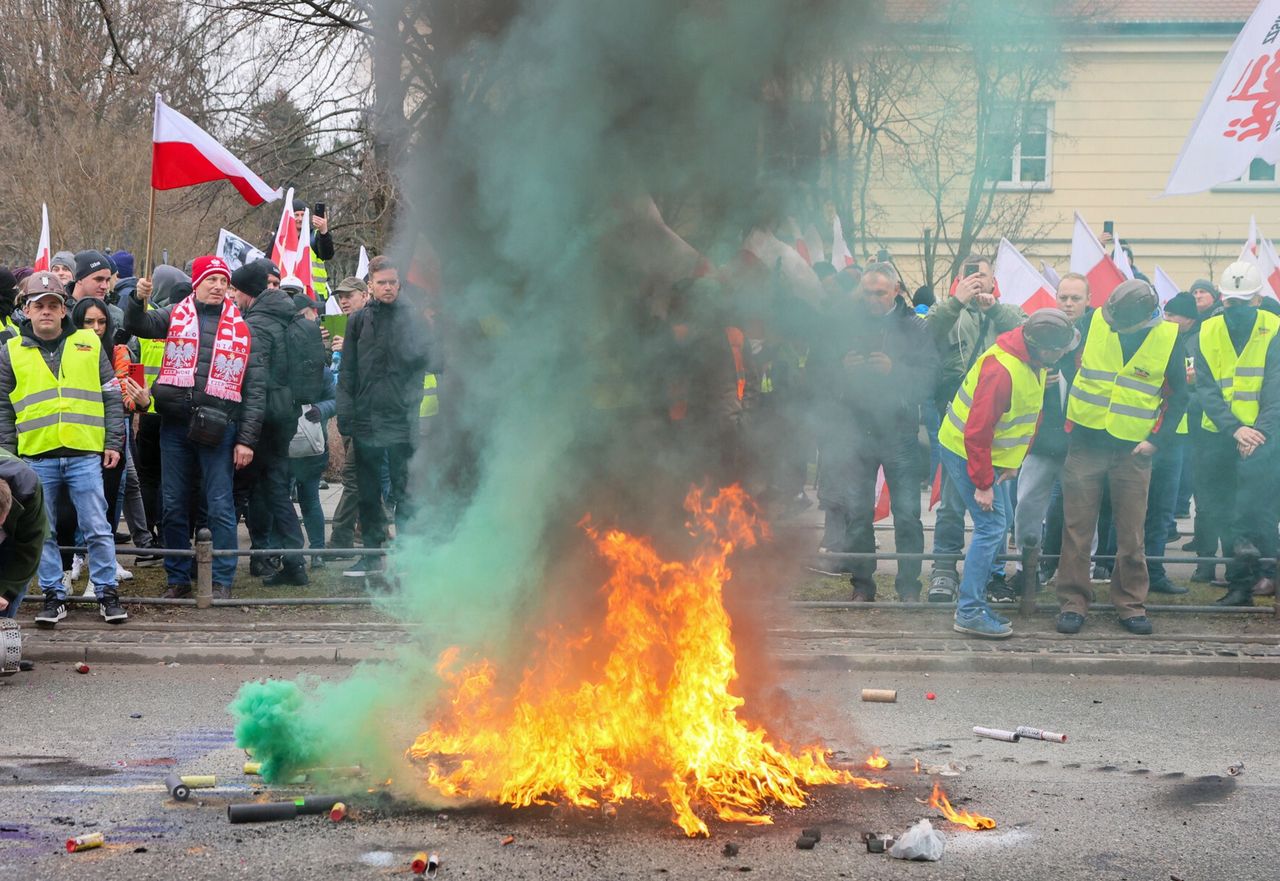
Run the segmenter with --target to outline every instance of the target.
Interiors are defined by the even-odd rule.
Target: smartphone
[[[981,264],[973,263],[964,264],[962,278],[966,278],[979,273]]]
[[[1108,220],[1104,221],[1103,228],[1103,233],[1110,235],[1114,235],[1114,221]]]
[[[876,258],[877,262],[891,262],[890,252],[886,249],[881,248],[877,252]]]
[[[145,371],[144,366],[140,363],[131,363],[128,368],[128,377],[140,386],[145,388]]]
[[[313,216],[322,218],[326,217],[327,207],[325,202],[316,202],[313,211]]]

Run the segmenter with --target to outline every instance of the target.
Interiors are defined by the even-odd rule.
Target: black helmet
[[[1112,292],[1103,306],[1103,317],[1111,328],[1118,330],[1134,327],[1151,319],[1157,310],[1158,300],[1155,292],[1151,285],[1139,279],[1133,279],[1121,283]]]
[[[1034,312],[1023,326],[1024,340],[1031,346],[1042,351],[1047,350],[1064,351],[1072,349],[1078,344],[1080,336],[1072,321],[1062,310],[1055,308],[1043,308]]]

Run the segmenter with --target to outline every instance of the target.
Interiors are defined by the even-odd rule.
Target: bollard
[[[1022,552],[1022,589],[1020,609],[1020,615],[1025,618],[1035,614],[1039,575],[1038,571],[1040,556],[1040,549],[1038,537],[1034,537],[1031,543],[1024,545]]]
[[[197,531],[195,548],[196,552],[195,560],[196,572],[196,609],[207,609],[211,607],[212,601],[212,535],[210,529],[204,528]]]

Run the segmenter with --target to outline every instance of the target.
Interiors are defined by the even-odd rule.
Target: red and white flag
[[[1263,293],[1269,293],[1280,300],[1280,257],[1277,257],[1275,249],[1271,242],[1262,235],[1256,223],[1256,217],[1251,217],[1249,237],[1240,255],[1240,259],[1255,263],[1258,267],[1264,281]]]
[[[890,494],[882,467],[877,471],[875,505],[873,516],[873,522],[877,522],[888,517],[891,511]]]
[[[1056,306],[1056,295],[1052,286],[1007,239],[1002,238],[999,244],[994,270],[995,281],[1000,293],[1001,300],[1004,304],[1019,306],[1028,314],[1042,308]]]
[[[286,194],[280,222],[273,242],[271,258],[282,273],[282,279],[289,277],[298,279],[303,285],[309,297],[315,299],[311,275],[310,212],[305,210],[300,229],[293,208],[293,188],[289,188]]]
[[[833,236],[831,261],[836,270],[839,271],[854,264],[854,258],[843,236],[841,220],[838,213],[835,213],[833,223]]]
[[[50,233],[47,204],[42,203],[42,226],[38,245],[33,267],[35,271],[42,271],[49,270],[51,265],[51,256]]]
[[[1260,158],[1271,164],[1280,163],[1280,135],[1276,134],[1277,111],[1280,101],[1280,0],[1262,0],[1238,36],[1219,70],[1172,171],[1164,195],[1197,193],[1242,177],[1254,159]]]
[[[1085,276],[1090,284],[1091,305],[1099,307],[1105,303],[1112,290],[1125,280],[1125,276],[1107,254],[1099,241],[1082,217],[1075,212],[1070,263],[1070,270]]]
[[[1054,267],[1049,265],[1043,261],[1040,262],[1040,271],[1046,281],[1048,281],[1055,291],[1060,284],[1061,280],[1060,276]]]
[[[1159,303],[1163,306],[1180,291],[1179,287],[1165,272],[1158,264],[1154,266],[1153,286],[1157,294]]]
[[[1131,280],[1135,278],[1134,271],[1128,256],[1128,252],[1124,249],[1118,234],[1113,231],[1113,251],[1112,255],[1114,263],[1127,280]]]
[[[159,191],[190,186],[218,180],[228,180],[249,204],[255,206],[281,198],[281,191],[270,187],[258,176],[210,135],[182,114],[164,104],[161,96],[156,94],[153,129],[152,187]]]

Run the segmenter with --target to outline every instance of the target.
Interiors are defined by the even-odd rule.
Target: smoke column
[[[429,231],[443,276],[435,328],[444,354],[438,430],[420,456],[414,484],[424,511],[416,534],[400,538],[393,563],[401,588],[385,605],[421,635],[394,665],[367,666],[339,684],[248,683],[232,706],[239,745],[253,747],[269,779],[309,765],[363,763],[395,775],[437,687],[431,664],[447,644],[517,665],[534,628],[590,617],[599,583],[576,524],[589,511],[596,521],[679,540],[680,498],[690,482],[716,466],[714,436],[666,434],[656,378],[670,368],[670,328],[653,317],[676,285],[695,275],[703,257],[663,227],[652,200],[677,206],[697,248],[719,263],[733,255],[746,229],[774,208],[761,194],[761,142],[772,94],[786,94],[789,75],[817,62],[851,32],[863,3],[784,0],[701,2],[667,0],[527,0],[497,36],[473,42],[442,75],[449,107],[403,177],[415,212],[399,228]],[[741,305],[695,284],[685,308],[694,327],[721,328]],[[401,254],[417,247],[405,234]]]

